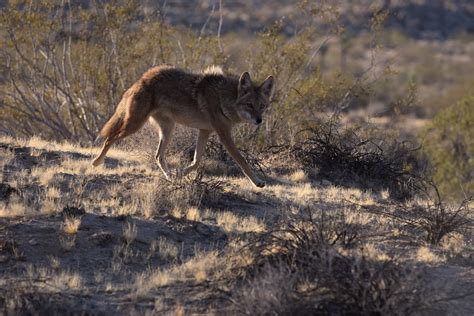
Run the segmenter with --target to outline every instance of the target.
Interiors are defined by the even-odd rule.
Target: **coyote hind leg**
[[[93,162],[92,161],[93,166],[97,166],[103,163],[106,155],[111,146],[117,141],[138,131],[146,122],[149,117],[149,109],[143,106],[150,102],[142,96],[135,96],[131,98],[127,107],[125,118],[122,120],[118,114],[118,116],[114,115],[110,120],[121,120],[121,125],[119,122],[119,125],[108,133],[109,135],[105,136],[105,140],[101,152]]]

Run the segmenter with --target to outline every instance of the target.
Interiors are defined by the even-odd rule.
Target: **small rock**
[[[100,246],[104,247],[114,241],[114,236],[109,232],[102,231],[102,232],[95,233],[90,236],[89,239],[97,245]]]
[[[321,185],[326,186],[330,186],[334,184],[332,182],[325,179],[324,178],[321,182]]]
[[[195,227],[196,231],[202,235],[206,236],[207,237],[213,237],[217,239],[220,239],[226,236],[225,235],[219,228],[213,226],[201,224],[202,223],[198,223]]]
[[[34,246],[38,244],[38,243],[35,239],[31,239],[27,242],[31,245]]]
[[[9,260],[9,256],[5,255],[0,255],[0,263],[3,263],[8,261]]]

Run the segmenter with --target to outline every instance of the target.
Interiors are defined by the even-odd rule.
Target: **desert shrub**
[[[139,207],[145,215],[152,215],[163,211],[168,212],[174,209],[185,212],[189,207],[198,207],[212,203],[216,200],[222,191],[221,183],[217,180],[209,179],[204,179],[201,171],[193,176],[188,176],[170,181],[161,178],[157,181],[152,181],[137,187],[135,194],[140,203]]]
[[[375,257],[361,250],[347,250],[344,244],[343,234],[336,232],[342,227],[346,226],[343,219],[335,217],[319,218],[305,215],[291,220],[280,229],[273,231],[259,239],[259,243],[251,245],[254,253],[256,270],[253,270],[250,278],[234,291],[234,303],[237,309],[246,314],[263,314],[267,315],[303,313],[308,314],[372,314],[376,315],[391,314],[407,314],[417,308],[422,299],[421,283],[417,279],[420,275],[390,259]],[[355,228],[355,232],[361,232],[360,228]]]
[[[124,91],[150,67],[164,62],[186,67],[203,68],[204,64],[222,63],[224,59],[214,37],[198,36],[170,26],[164,23],[160,12],[152,12],[148,15],[144,14],[139,1],[113,1],[94,3],[91,8],[68,2],[48,1],[22,1],[8,2],[0,12],[1,40],[6,44],[1,52],[1,71],[7,79],[0,84],[2,95],[0,111],[2,130],[20,136],[40,135],[45,138],[58,140],[93,141],[103,123],[111,114]]]
[[[309,313],[311,310],[302,304],[299,293],[295,290],[297,286],[297,280],[284,264],[276,266],[266,265],[261,269],[258,276],[236,290],[233,300],[237,310],[244,315],[280,315],[301,314]]]
[[[433,168],[433,180],[437,185],[442,195],[451,199],[457,199],[469,196],[474,195],[474,144],[473,140],[474,130],[474,96],[467,96],[458,102],[438,113],[421,135],[423,140],[424,150]]]
[[[423,229],[426,235],[426,242],[433,245],[439,245],[444,237],[456,232],[463,233],[463,230],[467,228],[472,228],[473,224],[473,220],[469,217],[471,212],[470,204],[473,199],[465,199],[459,206],[455,207],[446,204],[439,200],[438,202],[434,203],[428,202],[425,207],[416,206],[403,212],[402,218],[410,224]],[[401,216],[399,213],[397,216]]]
[[[472,210],[471,208],[472,198],[466,199],[457,206],[454,206],[443,201],[439,197],[436,201],[429,199],[422,203],[416,203],[410,206],[400,206],[395,213],[387,213],[379,210],[375,212],[392,218],[414,228],[421,230],[424,235],[424,240],[431,245],[439,245],[444,238],[454,233],[465,233],[465,231],[473,228]]]
[[[441,96],[433,96],[429,98],[424,102],[423,107],[423,114],[429,118],[433,118],[437,114],[446,109],[447,106],[455,104],[460,100],[464,98],[469,95],[474,95],[474,78],[470,72],[468,75],[462,75],[456,71],[456,76],[457,82],[452,84]]]
[[[457,205],[443,200],[438,188],[434,183],[426,182],[427,186],[425,191],[421,193],[418,197],[408,203],[400,204],[394,212],[388,212],[382,208],[376,207],[359,205],[362,209],[371,213],[389,217],[409,227],[414,228],[413,235],[416,238],[422,235],[425,242],[435,246],[439,245],[444,238],[455,233],[466,235],[466,232],[473,229],[472,206],[473,197],[467,198]]]
[[[273,104],[266,115],[265,124],[257,130],[248,126],[240,126],[235,136],[250,148],[260,148],[294,138],[301,125],[321,109],[331,108],[343,98],[348,88],[361,79],[349,74],[336,73],[323,77],[318,67],[317,57],[327,46],[330,38],[341,36],[339,16],[335,6],[323,4],[319,6],[304,1],[298,7],[302,17],[301,24],[291,36],[285,33],[285,23],[278,21],[257,35],[246,49],[238,48],[239,52],[231,59],[232,52],[227,47],[235,41],[231,33],[228,37],[210,35],[202,29],[199,33],[182,28],[174,27],[164,22],[163,11],[149,12],[137,0],[99,2],[86,6],[51,0],[35,2],[22,1],[8,2],[0,13],[1,39],[6,44],[1,53],[1,71],[5,78],[0,84],[2,93],[0,111],[1,131],[19,136],[39,135],[47,139],[92,142],[104,122],[111,114],[124,91],[148,68],[157,64],[168,63],[198,71],[211,64],[222,65],[225,71],[237,74],[248,69],[257,83],[272,73],[277,78]],[[320,21],[325,21],[326,28],[315,27]]]
[[[408,143],[399,141],[389,135],[385,135],[379,130],[371,131],[366,127],[342,127],[337,117],[331,117],[327,122],[322,122],[308,129],[301,131],[304,135],[301,141],[292,148],[292,152],[297,160],[306,168],[318,170],[316,177],[322,177],[340,185],[353,185],[372,190],[389,189],[392,197],[399,199],[406,199],[417,193],[423,186],[420,169],[415,154],[417,149]]]

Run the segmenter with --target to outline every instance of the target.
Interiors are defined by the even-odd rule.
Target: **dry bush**
[[[41,289],[36,288],[32,288],[30,284],[26,284],[23,282],[20,284],[11,284],[0,289],[0,311],[7,315],[61,315],[77,313],[78,311],[78,307],[74,297],[63,295],[60,293],[52,293],[41,291]]]
[[[0,12],[1,39],[5,44],[0,54],[1,58],[0,70],[6,79],[0,82],[1,99],[0,118],[3,130],[15,135],[30,136],[38,134],[49,139],[83,141],[91,142],[120,99],[123,93],[145,70],[157,64],[170,63],[185,67],[203,68],[204,64],[223,62],[225,58],[218,47],[216,38],[208,36],[199,36],[164,23],[163,11],[145,13],[140,2],[136,0],[125,1],[99,2],[86,6],[70,1],[57,2],[51,0],[31,2],[23,1],[7,2]]]
[[[417,234],[420,230],[423,232],[425,241],[432,245],[439,245],[444,238],[456,233],[466,236],[466,232],[473,229],[472,205],[473,197],[466,198],[457,206],[445,202],[440,194],[437,186],[431,182],[427,183],[431,187],[432,191],[424,191],[422,196],[415,199],[410,203],[400,204],[395,212],[389,212],[381,208],[369,206],[357,205],[367,212],[388,217],[400,222],[410,227],[415,228]]]
[[[344,250],[349,239],[353,243],[359,240],[356,233],[362,230],[352,227],[356,232],[343,233],[348,230],[344,220],[336,217],[316,218],[308,216],[292,220],[281,229],[272,231],[250,247],[254,254],[254,268],[250,273],[251,277],[234,291],[234,307],[245,314],[267,314],[265,315],[302,313],[311,314],[406,314],[412,312],[423,303],[423,291],[418,274],[392,260],[388,260],[386,256],[375,257],[363,249]],[[280,287],[284,284],[284,292]]]
[[[296,291],[296,279],[286,266],[282,265],[278,266],[267,265],[259,272],[259,276],[238,289],[233,296],[233,301],[238,311],[243,314],[248,315],[288,315],[292,313],[297,315],[310,312],[301,307],[300,295]]]
[[[76,313],[80,313],[82,308],[77,302],[77,298],[84,289],[84,281],[79,273],[67,270],[59,271],[42,267],[35,267],[30,265],[26,267],[26,275],[3,279],[0,288],[0,313],[7,315],[66,315]]]
[[[11,258],[17,259],[21,259],[23,258],[23,254],[19,248],[17,243],[12,235],[9,231],[5,230],[2,233],[0,240],[0,257],[2,262],[5,262]]]
[[[0,182],[0,201],[4,201],[8,204],[10,197],[13,194],[17,194],[19,193],[17,189],[14,188],[7,183]]]
[[[163,178],[159,178],[158,181],[153,181],[137,187],[135,194],[139,200],[140,208],[147,217],[162,211],[170,211],[175,209],[183,213],[191,207],[199,208],[200,206],[213,203],[222,192],[221,182],[214,179],[204,179],[202,172],[198,170],[194,176],[190,175],[185,177],[179,178],[172,181],[168,181]]]
[[[344,248],[352,248],[361,242],[362,234],[361,236],[362,228],[359,224],[352,223],[348,221],[346,211],[333,211],[329,212],[323,211],[315,213],[309,208],[302,211],[297,217],[297,219],[289,220],[281,230],[274,230],[266,237],[266,242],[272,240],[271,244],[286,245],[282,248],[289,250],[289,254],[295,251],[309,251],[315,245],[341,246]],[[262,249],[262,253],[269,251],[272,249]]]
[[[460,205],[456,207],[448,205],[439,199],[435,202],[428,200],[425,205],[419,204],[409,207],[401,207],[396,214],[389,214],[389,216],[406,224],[421,229],[425,234],[425,238],[426,242],[432,245],[439,245],[443,238],[454,233],[464,233],[466,229],[473,229],[472,209],[470,205],[473,200],[473,198],[463,200]]]
[[[388,136],[371,136],[375,132],[365,130],[361,128],[341,128],[339,118],[333,116],[329,120],[309,129],[301,131],[303,135],[301,141],[294,146],[291,150],[294,156],[305,168],[310,169],[316,168],[318,172],[317,177],[325,178],[340,185],[358,186],[364,189],[370,189],[377,191],[388,189],[392,197],[398,199],[408,199],[425,187],[421,174],[419,163],[415,156],[417,149],[405,142],[401,142]]]
[[[165,63],[198,71],[209,65],[216,64],[233,73],[249,70],[257,83],[272,73],[277,79],[272,107],[267,111],[265,123],[258,129],[243,125],[236,133],[236,137],[251,148],[275,144],[282,140],[292,139],[303,123],[316,111],[315,104],[322,104],[321,108],[329,107],[340,100],[356,79],[351,74],[331,75],[323,79],[316,59],[331,39],[341,36],[337,7],[327,4],[315,8],[313,4],[303,3],[297,7],[301,16],[301,24],[291,36],[285,36],[284,23],[277,21],[256,36],[246,50],[239,47],[236,54],[231,50],[236,38],[230,33],[226,39],[219,32],[217,37],[205,31],[205,24],[199,33],[165,24],[166,5],[151,13],[137,0],[92,3],[89,7],[67,2],[58,4],[53,1],[29,2],[25,1],[7,2],[0,15],[0,25],[3,30],[0,37],[6,44],[0,55],[2,59],[0,69],[7,80],[0,82],[1,99],[0,116],[3,131],[16,135],[30,136],[39,134],[48,139],[91,142],[120,99],[124,91],[149,67]],[[317,27],[316,20],[325,24],[325,29]]]

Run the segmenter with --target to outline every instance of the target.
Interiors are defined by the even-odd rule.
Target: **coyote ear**
[[[272,75],[268,76],[262,84],[261,83],[260,89],[263,94],[269,98],[270,98],[272,91],[274,83],[274,79]]]
[[[252,87],[252,82],[250,78],[250,76],[248,72],[243,72],[239,79],[238,90],[239,95],[243,95],[251,91]]]

